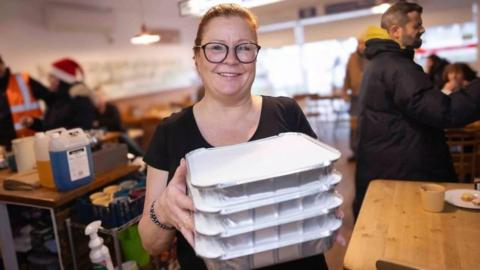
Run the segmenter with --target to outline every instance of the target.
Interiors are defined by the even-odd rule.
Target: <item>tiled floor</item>
[[[319,121],[314,118],[310,118],[309,120],[319,139],[320,140],[340,150],[342,154],[341,158],[336,164],[336,169],[342,173],[343,177],[341,182],[337,187],[338,190],[344,198],[344,202],[342,206],[345,215],[344,222],[341,232],[348,244],[354,224],[352,211],[351,208],[354,196],[354,192],[355,188],[354,183],[355,163],[347,162],[347,158],[352,154],[349,148],[349,121],[331,122]],[[333,248],[326,254],[327,261],[330,270],[343,269],[343,260],[346,250],[346,246],[340,246],[339,244],[335,244]]]

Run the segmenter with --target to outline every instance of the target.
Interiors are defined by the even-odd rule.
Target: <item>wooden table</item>
[[[88,193],[105,186],[115,181],[120,177],[136,171],[139,167],[135,165],[122,165],[108,172],[96,176],[94,181],[89,184],[67,192],[58,192],[52,189],[44,188],[40,188],[33,191],[11,191],[3,189],[3,182],[5,178],[13,172],[6,170],[0,171],[0,243],[3,261],[5,269],[12,270],[18,270],[18,266],[8,212],[7,205],[20,205],[46,209],[50,211],[53,226],[58,249],[59,259],[61,269],[65,269],[62,260],[62,251],[60,247],[59,237],[57,231],[58,226],[65,226],[57,222],[57,216],[63,206]]]
[[[344,259],[344,268],[353,270],[368,269],[376,269],[375,264],[377,260],[382,259],[394,261],[424,269],[444,270],[457,269],[480,269],[480,210],[462,209],[446,203],[443,213],[432,213],[424,211],[421,206],[419,190],[420,182],[385,180],[374,180],[369,186]],[[473,184],[444,183],[444,186],[448,189],[466,188],[473,189]]]

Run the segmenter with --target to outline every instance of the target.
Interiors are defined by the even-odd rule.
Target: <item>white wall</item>
[[[310,42],[324,40],[344,38],[357,36],[361,33],[370,25],[380,26],[381,15],[373,15],[371,16],[358,18],[306,26],[305,29],[305,42]],[[456,23],[462,23],[468,21],[472,21],[472,5],[470,0],[446,1],[430,0],[425,2],[424,12],[422,16],[424,25],[426,27]],[[265,42],[264,46],[278,47],[284,45],[293,44],[294,40],[292,37],[293,30],[282,30],[280,31],[261,33],[258,40]],[[292,18],[296,10],[289,11]],[[274,19],[269,17],[267,21],[271,21]],[[275,40],[278,42],[271,42]],[[287,16],[285,14],[281,16]]]
[[[107,35],[97,32],[80,32],[76,31],[62,32],[49,30],[46,25],[45,10],[48,0],[1,0],[0,5],[0,53],[7,64],[14,71],[26,70],[43,81],[52,61],[65,57],[70,57],[75,59],[84,66],[87,74],[87,81],[95,86],[102,82],[111,83],[110,87],[114,94],[123,95],[130,91],[146,91],[179,87],[190,85],[195,76],[191,49],[196,29],[197,19],[183,17],[178,16],[176,1],[144,0],[145,19],[148,27],[177,29],[181,31],[179,44],[157,45],[147,47],[131,45],[129,39],[140,30],[141,14],[140,1],[124,0],[63,0],[62,3],[78,3],[112,8],[114,24],[112,32]],[[133,77],[140,77],[141,81],[134,81]],[[120,81],[122,76],[130,79]]]

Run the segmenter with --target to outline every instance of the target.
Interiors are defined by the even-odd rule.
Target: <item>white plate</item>
[[[480,209],[480,206],[477,206],[470,202],[463,201],[461,198],[462,194],[467,192],[472,194],[478,198],[480,198],[480,191],[478,191],[471,189],[453,189],[451,190],[447,190],[445,193],[445,201],[453,205],[460,207],[472,209]]]

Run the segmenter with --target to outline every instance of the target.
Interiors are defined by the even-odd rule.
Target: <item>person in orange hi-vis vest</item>
[[[33,135],[35,131],[29,128],[23,123],[25,118],[41,118],[43,114],[38,103],[37,99],[49,99],[51,95],[47,88],[37,81],[33,79],[26,73],[21,73],[17,74],[11,73],[9,67],[8,69],[0,55],[0,141],[0,145],[5,145],[9,150],[11,146],[11,141],[15,138]]]

